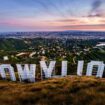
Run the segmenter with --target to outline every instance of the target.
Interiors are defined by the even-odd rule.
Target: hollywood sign
[[[22,65],[20,64],[16,64],[18,74],[20,82],[21,81],[28,80],[30,82],[35,82],[36,64],[29,64],[31,65],[26,64]],[[86,76],[92,76],[92,73],[94,66],[97,66],[98,69],[97,70],[96,77],[98,77],[102,78],[105,66],[105,64],[101,61],[92,61],[87,64]],[[44,73],[45,78],[52,78],[56,75],[54,73],[53,75],[53,71],[55,70],[55,67],[56,61],[50,61],[48,67],[45,61],[40,61],[41,75],[41,77]],[[6,76],[7,72],[8,72],[10,76],[10,78],[12,81],[16,81],[16,77],[14,69],[11,65],[12,64],[1,64],[0,67],[0,75],[2,79],[6,79],[7,78],[7,74]],[[62,61],[61,70],[61,77],[67,76],[67,61]],[[83,74],[83,71],[84,61],[78,61],[77,71],[77,75],[80,76],[84,75]]]

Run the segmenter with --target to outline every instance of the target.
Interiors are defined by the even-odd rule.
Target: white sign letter
[[[46,61],[40,61],[41,71],[45,71],[44,72],[46,78],[51,78],[51,75],[54,69],[56,61],[51,61],[49,65],[49,66],[48,68],[45,62]]]
[[[12,81],[16,81],[15,73],[14,72],[14,68],[9,64],[4,64],[0,65],[0,73],[2,78],[6,79],[6,75],[5,70],[6,68],[10,74],[10,77]]]
[[[62,61],[62,71],[61,75],[63,76],[67,76],[67,61]]]
[[[28,64],[25,64],[23,68],[21,64],[16,64],[17,68],[20,81],[23,80],[24,81],[25,80],[29,80],[31,82],[35,82],[35,77],[36,65],[34,64],[30,64],[30,68]]]
[[[96,75],[96,77],[100,77],[101,78],[103,74],[104,70],[104,63],[99,61],[90,61],[92,62],[88,63],[87,70],[86,76],[87,74],[87,76],[91,76],[92,75],[92,71],[95,64],[96,65],[98,66],[98,71]]]
[[[82,76],[83,69],[84,61],[78,61],[77,74],[78,76]]]

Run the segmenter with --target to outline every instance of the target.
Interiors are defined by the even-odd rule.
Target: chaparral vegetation
[[[67,77],[61,78],[57,78],[44,81],[33,83],[26,83],[12,82],[8,81],[0,80],[0,104],[3,105],[105,105],[105,79],[101,79],[93,77],[81,77],[73,76],[69,76]]]

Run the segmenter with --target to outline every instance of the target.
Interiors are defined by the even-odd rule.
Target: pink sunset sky
[[[42,31],[54,31],[73,30],[88,30],[101,31],[105,31],[105,4],[104,0],[25,0],[1,0],[0,7],[0,31]]]

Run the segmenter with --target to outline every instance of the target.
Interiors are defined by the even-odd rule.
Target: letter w
[[[26,64],[23,66],[20,64],[16,64],[17,68],[20,81],[23,80],[24,81],[25,80],[29,80],[31,82],[35,82],[35,77],[36,65],[34,64],[30,64],[30,68],[28,64]]]

